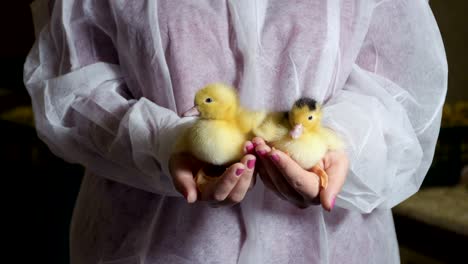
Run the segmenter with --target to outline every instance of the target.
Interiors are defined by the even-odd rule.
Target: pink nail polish
[[[246,147],[246,152],[249,153],[254,149],[254,145],[252,144],[248,144]]]
[[[236,171],[236,175],[239,176],[244,172],[244,169],[237,169]]]
[[[247,163],[247,167],[250,169],[254,168],[256,161],[255,159],[251,159],[253,160],[249,160]]]
[[[270,156],[273,161],[278,162],[280,161],[280,157],[276,154],[274,154]]]
[[[264,150],[258,150],[257,153],[262,156],[265,156],[267,152]]]
[[[334,208],[336,197],[334,197],[331,202],[330,211]]]

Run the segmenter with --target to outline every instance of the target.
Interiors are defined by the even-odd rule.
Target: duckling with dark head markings
[[[271,113],[269,118],[266,118],[262,125],[255,129],[254,133],[268,141],[270,145],[288,154],[303,168],[311,171],[317,174],[321,180],[321,187],[326,189],[328,182],[328,177],[321,167],[317,165],[329,150],[335,150],[343,148],[343,143],[337,135],[331,130],[322,126],[321,122],[322,114],[321,106],[313,99],[304,97],[297,100],[289,112],[285,113]]]

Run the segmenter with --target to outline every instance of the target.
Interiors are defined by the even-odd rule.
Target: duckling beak
[[[198,110],[197,106],[195,106],[193,107],[184,113],[183,114],[182,116],[185,117],[199,116],[200,114],[199,110]]]
[[[302,135],[303,131],[303,127],[302,124],[296,124],[292,130],[290,131],[290,135],[293,139],[297,139],[298,138]]]

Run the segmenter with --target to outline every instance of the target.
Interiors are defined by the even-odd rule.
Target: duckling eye
[[[211,103],[213,100],[210,98],[206,98],[205,101],[207,103]]]
[[[308,120],[312,120],[313,118],[313,116],[309,116],[308,119]]]

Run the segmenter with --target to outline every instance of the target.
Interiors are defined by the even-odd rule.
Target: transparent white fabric
[[[55,154],[70,162],[83,164],[87,169],[75,209],[71,231],[71,263],[398,263],[398,249],[390,208],[417,191],[432,160],[447,84],[447,63],[438,27],[426,0],[363,1],[359,0],[313,1],[172,1],[140,0],[126,1],[79,0],[56,0],[50,20],[38,38],[26,61],[24,79],[32,100],[38,134]],[[259,181],[241,204],[230,208],[211,208],[202,203],[189,206],[175,190],[168,175],[167,162],[174,140],[183,125],[189,125],[190,119],[182,119],[177,115],[192,106],[195,90],[211,82],[223,82],[237,86],[243,104],[254,109],[286,110],[299,96],[309,96],[324,103],[325,124],[346,137],[352,167],[332,213],[324,212],[319,206],[301,210],[279,199]]]

